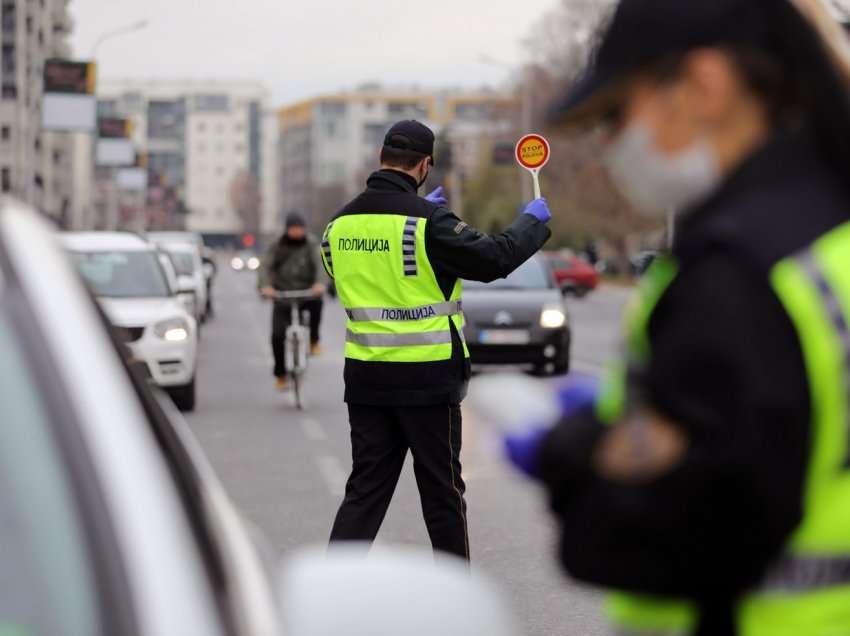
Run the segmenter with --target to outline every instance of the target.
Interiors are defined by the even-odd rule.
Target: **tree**
[[[242,221],[242,231],[246,233],[255,234],[259,232],[260,226],[260,214],[261,196],[257,180],[253,175],[243,172],[234,177],[230,185],[230,193],[231,203]]]
[[[533,29],[528,42],[534,61],[528,68],[526,82],[534,87],[535,105],[533,116],[538,129],[543,131],[552,144],[552,158],[542,173],[543,192],[553,212],[552,228],[557,245],[583,244],[590,239],[606,241],[624,264],[627,257],[628,238],[658,228],[660,223],[646,220],[633,212],[611,182],[603,165],[605,139],[602,132],[571,133],[548,125],[546,116],[549,104],[575,82],[590,58],[611,10],[612,2],[605,0],[563,0],[544,16]]]

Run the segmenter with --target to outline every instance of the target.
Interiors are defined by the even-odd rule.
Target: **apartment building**
[[[41,130],[41,116],[44,62],[52,58],[66,58],[70,56],[69,36],[73,25],[65,0],[0,0],[0,192],[14,196],[30,203],[63,226],[70,225],[73,188],[73,145],[69,133],[49,132]]]
[[[339,205],[362,189],[366,176],[377,167],[377,156],[387,130],[394,122],[405,119],[417,119],[432,128],[442,142],[451,144],[455,179],[478,171],[483,150],[491,147],[492,139],[509,134],[514,127],[518,106],[514,97],[493,93],[393,91],[374,86],[366,86],[356,91],[318,97],[282,108],[278,111],[279,135],[280,204],[283,211],[297,210],[307,215],[314,229],[320,228]]]
[[[147,225],[175,227],[179,226],[208,235],[233,235],[258,232],[265,226],[274,225],[279,212],[276,200],[277,188],[268,186],[276,171],[276,140],[269,126],[268,96],[264,87],[259,83],[234,81],[156,81],[124,80],[102,82],[98,92],[98,110],[101,117],[130,118],[133,123],[133,140],[140,154],[145,157],[149,180],[147,203]]]

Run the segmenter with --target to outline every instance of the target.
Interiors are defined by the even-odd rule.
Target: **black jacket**
[[[586,581],[629,591],[695,598],[703,609],[700,634],[733,635],[734,599],[760,578],[800,522],[810,436],[810,397],[800,344],[794,326],[769,283],[769,270],[780,260],[797,252],[849,218],[850,196],[841,178],[825,164],[815,146],[802,133],[775,139],[750,158],[707,203],[682,217],[674,250],[681,272],[662,298],[648,325],[653,357],[641,387],[654,407],[681,426],[691,442],[683,463],[667,475],[645,485],[622,485],[607,481],[594,472],[589,458],[604,429],[589,410],[561,424],[545,442],[540,461],[553,508],[563,521],[562,562],[570,573]]]
[[[486,235],[470,227],[446,208],[435,205],[417,195],[417,184],[412,177],[398,171],[382,170],[372,174],[367,181],[367,189],[336,214],[334,219],[347,215],[386,213],[426,218],[426,252],[445,298],[449,299],[458,278],[487,282],[507,276],[541,248],[551,234],[547,226],[530,215],[523,214],[503,233],[493,236]],[[402,363],[368,362],[345,359],[345,400],[349,403],[376,405],[412,405],[457,404],[465,397],[469,375],[469,362],[464,359],[460,337],[453,328],[453,355],[450,361],[423,363]]]

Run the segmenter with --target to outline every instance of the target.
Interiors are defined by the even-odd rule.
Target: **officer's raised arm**
[[[552,234],[546,224],[552,218],[545,199],[538,199],[529,203],[513,224],[500,234],[488,235],[470,226],[445,207],[438,208],[429,219],[426,232],[426,244],[430,260],[435,267],[445,273],[463,279],[487,282],[506,277],[542,248]]]

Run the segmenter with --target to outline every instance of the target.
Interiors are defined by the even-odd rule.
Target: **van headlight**
[[[245,263],[242,258],[238,257],[234,257],[231,261],[231,266],[235,271],[240,271],[245,268]]]
[[[249,270],[254,271],[259,269],[261,263],[259,258],[255,257],[252,257],[247,260],[247,266]]]
[[[543,309],[540,319],[540,325],[544,328],[551,329],[555,329],[563,327],[567,321],[567,317],[565,312],[563,309],[556,307],[548,307]]]
[[[183,318],[175,318],[168,320],[162,321],[154,325],[154,331],[156,335],[165,340],[171,342],[181,342],[187,340],[189,336],[189,325]]]

